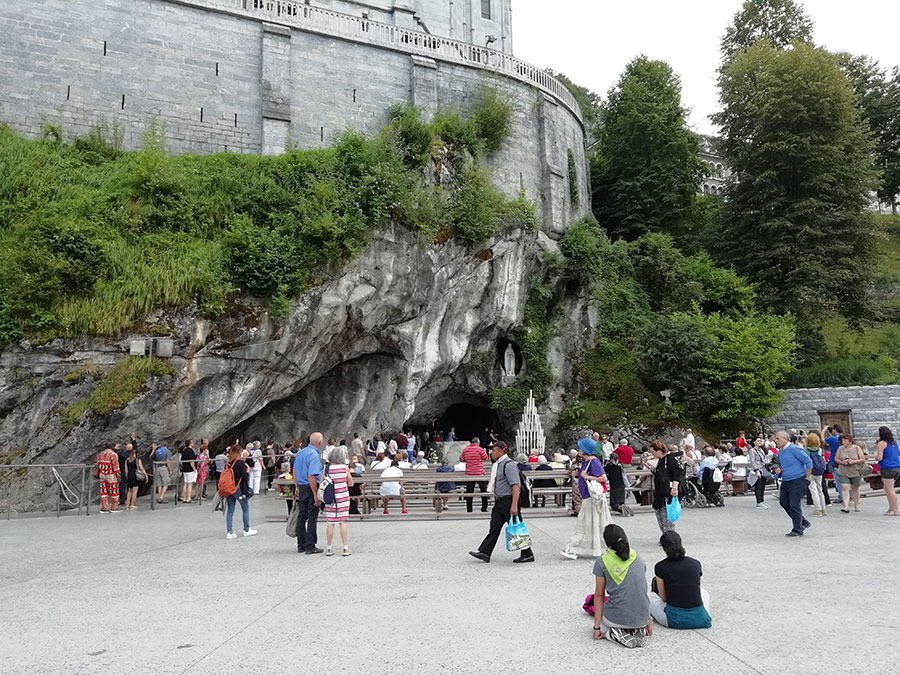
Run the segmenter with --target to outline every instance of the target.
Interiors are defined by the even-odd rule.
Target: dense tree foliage
[[[610,91],[596,153],[591,161],[594,215],[613,238],[634,239],[648,232],[676,233],[685,228],[690,217],[702,172],[697,138],[686,126],[686,110],[681,106],[681,82],[667,64],[640,56],[629,63],[617,85]]]
[[[876,186],[876,177],[871,167],[873,147],[867,126],[854,103],[854,93],[834,54],[797,42],[791,50],[780,50],[765,40],[739,52],[723,69],[720,79],[722,110],[714,119],[722,126],[722,147],[737,180],[731,184],[714,239],[714,253],[754,281],[763,304],[775,310],[808,317],[823,309],[835,308],[854,317],[864,315],[874,240],[873,220],[865,211],[867,192]]]
[[[790,0],[745,0],[741,9],[728,27],[721,43],[723,61],[726,65],[739,52],[750,47],[761,40],[768,40],[775,48],[784,49],[796,41],[808,43],[812,41],[813,25],[800,4]]]

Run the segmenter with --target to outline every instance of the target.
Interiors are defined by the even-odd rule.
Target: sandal
[[[900,516],[900,512],[897,512],[889,511],[882,514],[885,516]]]

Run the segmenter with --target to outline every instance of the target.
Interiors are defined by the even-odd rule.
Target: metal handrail
[[[564,84],[545,70],[504,52],[453,39],[310,5],[294,0],[175,0],[181,4],[200,5],[210,9],[218,9],[245,16],[264,17],[267,21],[286,25],[300,29],[396,49],[413,54],[476,67],[502,74],[537,87],[561,101],[583,125],[582,113],[575,98]]]
[[[78,515],[82,514],[82,508],[84,508],[85,515],[89,515],[92,485],[87,472],[94,466],[86,464],[0,464],[0,470],[14,470],[49,469],[53,470],[53,482],[57,487],[56,515],[60,518],[63,497],[66,490],[75,493],[67,484],[63,485],[62,479],[56,469],[71,470],[78,470],[80,474],[80,490],[78,494]],[[7,520],[11,520],[12,508],[12,489],[9,488],[7,502]],[[87,488],[87,499],[85,499],[85,488]]]

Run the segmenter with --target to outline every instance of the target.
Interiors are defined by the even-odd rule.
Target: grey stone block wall
[[[785,390],[780,413],[765,420],[767,429],[800,429],[807,430],[820,428],[820,413],[849,411],[851,426],[850,433],[874,447],[873,443],[877,436],[878,426],[889,426],[897,435],[900,430],[900,385],[818,388]]]
[[[125,148],[136,149],[153,120],[165,125],[165,149],[170,152],[214,153],[218,152],[279,153],[291,143],[302,148],[328,147],[348,127],[373,135],[388,122],[387,108],[396,103],[414,101],[429,116],[443,105],[466,110],[487,82],[514,102],[511,135],[490,162],[495,185],[514,198],[522,185],[528,198],[537,201],[545,232],[560,237],[569,223],[589,212],[589,179],[585,162],[583,127],[570,110],[527,83],[478,68],[435,59],[433,65],[402,51],[265,22],[258,18],[192,5],[189,0],[109,0],[73,3],[69,0],[8,0],[0,6],[0,122],[25,135],[38,136],[45,124],[62,128],[65,137],[85,135],[96,125],[116,125],[123,131]],[[579,164],[580,206],[573,209],[568,191],[567,150],[572,149]]]

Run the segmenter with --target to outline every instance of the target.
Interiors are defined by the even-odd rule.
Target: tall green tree
[[[869,56],[840,53],[838,57],[855,93],[857,106],[861,116],[870,125],[875,143],[874,165],[881,175],[881,181],[876,195],[882,203],[889,204],[896,210],[897,197],[900,192],[900,71],[896,66],[891,74]]]
[[[748,48],[760,40],[768,40],[777,48],[784,49],[796,41],[811,43],[813,34],[813,22],[803,10],[802,5],[791,0],[745,0],[741,9],[736,15],[726,31],[721,43],[723,62],[727,64],[740,51]]]
[[[737,54],[732,62],[724,67],[719,80],[722,111],[713,118],[722,128],[722,148],[734,172],[735,182],[731,185],[713,241],[716,256],[731,263],[757,284],[759,298],[773,310],[809,317],[821,309],[837,309],[854,318],[864,315],[875,238],[872,218],[865,210],[869,192],[877,184],[872,165],[873,142],[855,104],[854,93],[836,56],[807,44],[795,43],[794,49],[781,51],[765,40]]]
[[[678,233],[691,215],[693,203],[702,174],[697,137],[686,127],[686,110],[681,105],[681,82],[667,63],[640,56],[629,63],[616,86],[610,90],[596,152],[591,163],[594,213],[601,225],[615,238],[634,239],[648,232]]]

